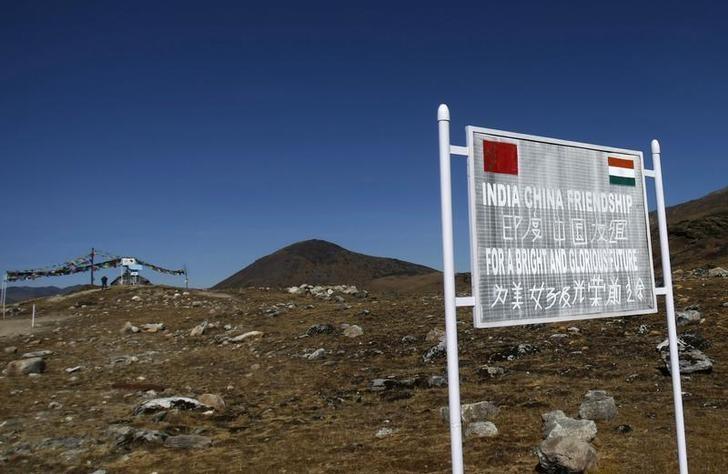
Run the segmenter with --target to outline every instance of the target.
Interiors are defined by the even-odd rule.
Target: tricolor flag
[[[517,145],[512,143],[483,140],[483,151],[484,171],[489,172],[507,174],[518,175],[518,154]]]
[[[608,157],[609,175],[610,184],[618,185],[635,186],[635,179],[634,160],[631,158],[626,158]]]

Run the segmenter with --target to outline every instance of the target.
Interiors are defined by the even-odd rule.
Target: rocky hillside
[[[703,266],[712,266],[728,263],[728,186],[698,199],[686,202],[667,209],[668,228],[672,263],[675,268],[691,269]],[[653,246],[655,259],[659,264],[659,244],[656,219],[656,215],[653,211],[650,216],[653,239]]]
[[[323,240],[307,240],[290,245],[260,259],[235,274],[215,285],[214,289],[242,288],[263,286],[276,288],[299,285],[303,283],[316,284],[339,284],[343,283],[362,285],[376,279],[388,277],[426,275],[436,271],[432,268],[396,259],[371,256],[353,252],[337,245]]]
[[[345,287],[317,292],[256,289],[210,292],[151,286],[88,291],[35,301],[38,311],[35,328],[30,328],[30,304],[13,305],[0,331],[0,395],[0,473],[272,472],[450,473],[450,449],[446,407],[448,399],[442,298],[425,292],[391,298],[373,291],[368,294]],[[572,460],[582,467],[598,462],[599,473],[677,473],[671,386],[664,359],[665,314],[479,330],[472,327],[472,311],[460,308],[457,323],[463,410],[465,471],[469,473],[529,473],[541,462],[541,472],[559,472],[554,459]],[[728,450],[724,432],[728,419],[728,287],[725,278],[687,275],[675,278],[680,330],[685,346],[681,359],[686,422],[691,472],[724,473]],[[560,454],[571,447],[580,450],[572,458]]]

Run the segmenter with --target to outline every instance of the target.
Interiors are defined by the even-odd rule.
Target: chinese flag
[[[498,142],[483,140],[484,171],[489,172],[518,175],[518,154],[517,145],[512,143]]]

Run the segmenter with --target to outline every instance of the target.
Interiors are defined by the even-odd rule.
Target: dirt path
[[[30,316],[21,318],[6,319],[4,320],[0,319],[0,340],[17,335],[34,334],[39,334],[47,331],[56,326],[48,323],[69,319],[73,315],[55,314],[36,318],[35,327],[31,329],[31,323]]]

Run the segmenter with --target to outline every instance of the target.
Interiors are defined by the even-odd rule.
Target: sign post
[[[2,301],[2,314],[4,320],[5,318],[6,308],[6,304],[7,282],[7,274],[5,274],[3,278],[2,285],[2,295],[1,293],[0,298]]]
[[[679,365],[679,353],[677,343],[676,321],[674,308],[673,289],[666,217],[659,142],[652,139],[651,148],[653,161],[657,208],[659,234],[660,238],[661,258],[665,295],[666,316],[667,320],[670,358],[670,369],[672,381],[677,440],[680,474],[687,474],[688,468],[683,409],[681,383]]]
[[[451,180],[450,119],[449,108],[443,103],[438,109],[439,149],[440,169],[443,258],[444,302],[445,310],[448,380],[449,410],[449,422],[450,426],[452,470],[455,474],[463,473],[462,433],[461,420],[458,348],[457,343],[457,328],[454,259]]]
[[[463,470],[461,425],[460,414],[456,306],[473,306],[474,327],[482,328],[648,314],[657,312],[657,295],[665,295],[680,469],[681,474],[687,473],[687,465],[675,316],[658,141],[652,141],[654,170],[645,169],[641,151],[574,142],[470,126],[466,128],[467,147],[450,145],[448,108],[443,103],[438,110],[443,256],[444,299],[446,320],[451,446],[453,472],[459,473]],[[472,297],[459,298],[455,296],[450,154],[466,156],[468,160],[468,188]],[[646,177],[655,177],[664,287],[657,288],[655,284],[645,182]]]

